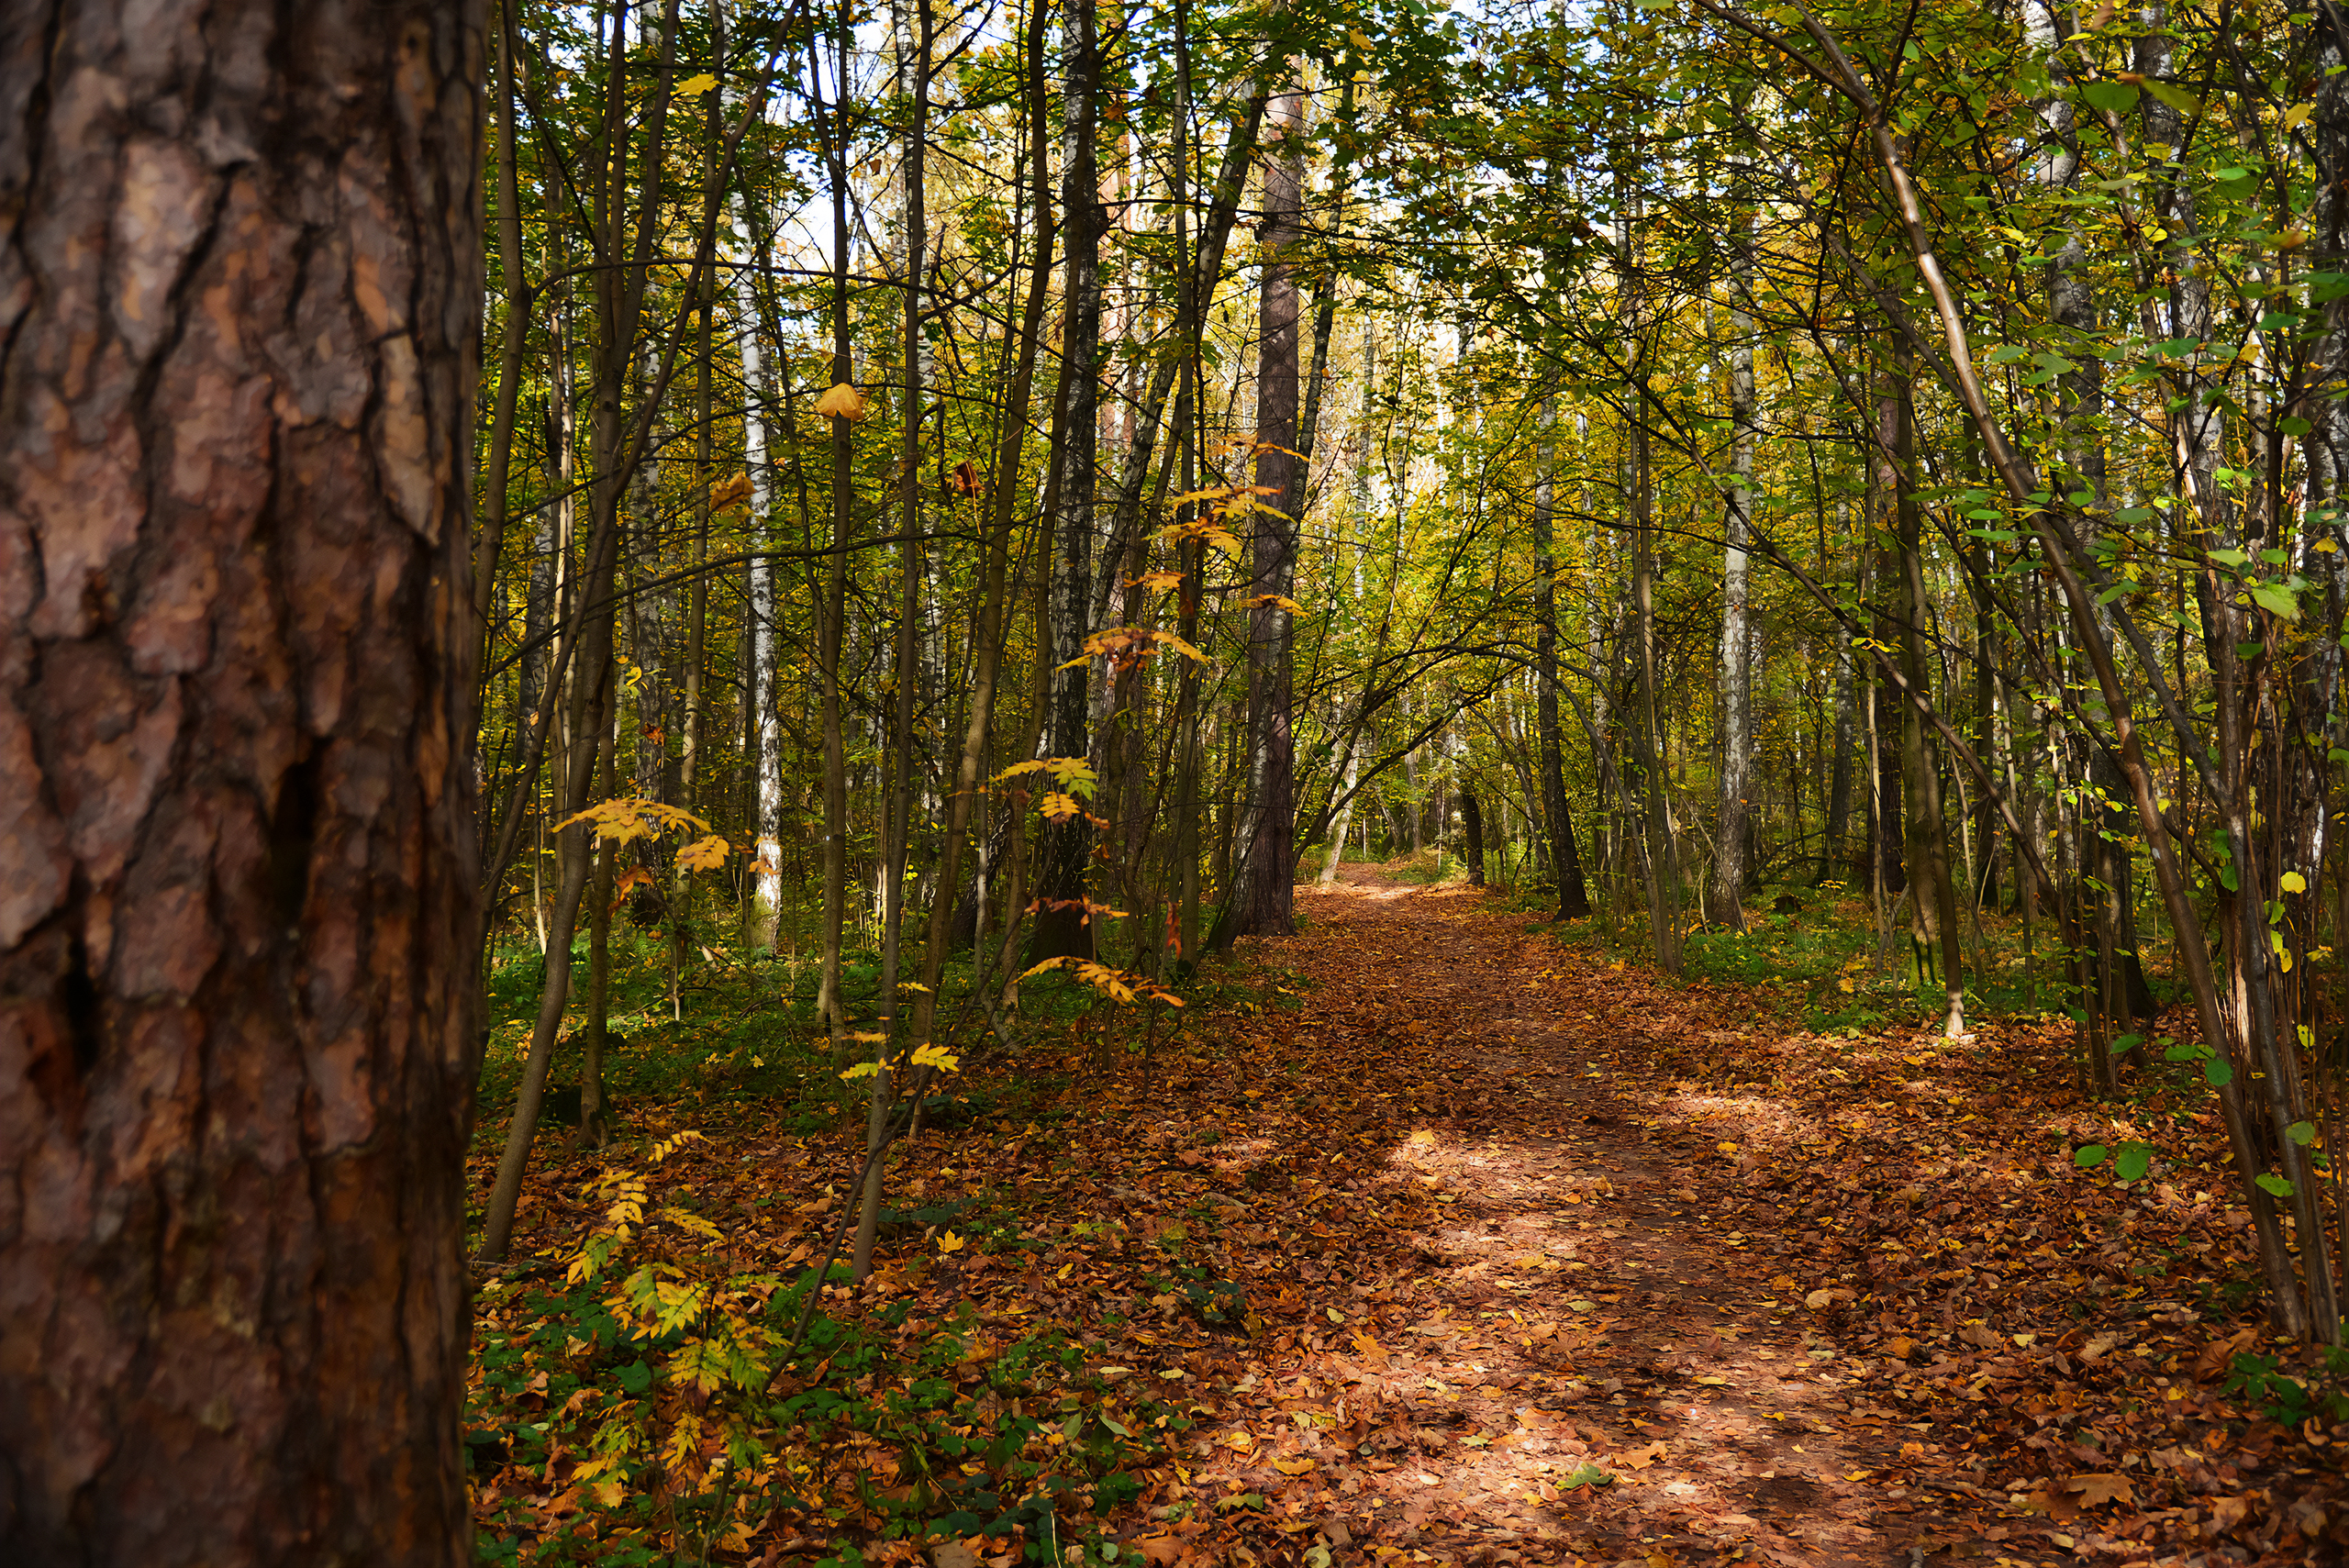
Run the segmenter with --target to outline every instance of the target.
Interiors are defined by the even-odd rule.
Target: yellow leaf
[[[730,852],[730,846],[723,837],[713,835],[696,841],[679,851],[678,865],[688,872],[712,871],[721,865]]]
[[[1177,509],[1195,503],[1205,501],[1219,501],[1230,498],[1235,493],[1231,486],[1217,486],[1183,493],[1169,499],[1166,504],[1168,507]]]
[[[852,424],[863,420],[868,412],[866,401],[860,390],[852,383],[838,383],[829,388],[816,402],[815,410],[819,416],[841,419]]]
[[[1274,1460],[1274,1468],[1284,1473],[1291,1475],[1303,1475],[1315,1469],[1315,1462],[1308,1457],[1290,1460]]]
[[[2305,892],[2308,884],[2304,877],[2297,872],[2286,871],[2279,880],[2279,885],[2282,891],[2288,894],[2298,894]]]
[[[841,1072],[839,1075],[845,1080],[852,1080],[878,1073],[881,1070],[878,1063],[868,1061],[855,1063]]]
[[[918,1067],[928,1067],[945,1072],[953,1072],[959,1070],[959,1056],[932,1042],[917,1048],[909,1059],[912,1065]]]
[[[746,473],[738,473],[710,486],[709,505],[712,511],[721,511],[750,499],[752,493],[751,481]]]
[[[939,1236],[937,1243],[941,1252],[952,1252],[963,1249],[965,1245],[965,1240],[955,1232],[950,1231]]]
[[[2292,106],[2287,110],[2283,117],[2283,128],[2288,132],[2297,129],[2311,117],[2315,106],[2311,103],[2302,103]]]
[[[1179,653],[1203,664],[1208,662],[1207,656],[1192,645],[1175,634],[1157,631],[1154,636],[1158,641]]]
[[[718,80],[711,73],[702,72],[676,84],[675,95],[684,97],[697,97],[716,88]]]

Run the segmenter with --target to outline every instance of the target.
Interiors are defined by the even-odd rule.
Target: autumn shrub
[[[764,1521],[788,1520],[795,1533],[834,1541],[840,1568],[864,1560],[856,1545],[949,1536],[1028,1536],[1033,1556],[1087,1513],[1107,1514],[1140,1492],[1136,1473],[1190,1422],[1143,1384],[1122,1395],[1058,1328],[998,1340],[965,1301],[942,1318],[918,1317],[906,1278],[885,1272],[858,1288],[831,1252],[833,1226],[820,1222],[779,1267],[743,1268],[685,1185],[663,1189],[662,1163],[697,1138],[688,1132],[647,1147],[642,1168],[611,1168],[587,1183],[583,1195],[602,1211],[556,1288],[484,1293],[466,1438],[485,1563],[701,1562],[742,1549]],[[960,1226],[955,1250],[1013,1251],[1025,1246],[1015,1224],[955,1205],[891,1216],[902,1227]],[[1171,1288],[1204,1320],[1229,1319],[1245,1308],[1238,1287],[1187,1268]]]

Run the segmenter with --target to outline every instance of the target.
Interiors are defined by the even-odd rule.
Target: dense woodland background
[[[2219,1096],[2280,1323],[2333,1338],[2343,1103],[2335,929],[2349,887],[2332,827],[2343,781],[2341,478],[2349,469],[2342,35],[2325,7],[1736,9],[1074,6],[669,5],[504,9],[494,85],[491,369],[481,402],[478,591],[487,629],[481,760],[494,962],[545,977],[486,1250],[496,1255],[566,1002],[577,1002],[587,1123],[596,1124],[616,932],[663,946],[673,1016],[721,955],[770,955],[845,1050],[872,1048],[871,1147],[903,1125],[917,1048],[1007,1035],[1025,974],[1054,957],[1145,998],[1234,937],[1287,929],[1291,879],[1428,847],[1644,936],[1658,968],[1798,884],[1861,897],[1875,940],[1840,985],[1931,986],[1953,1038],[1987,1002],[2069,1011],[2087,1085],[2189,1062]],[[2171,998],[2194,1010],[2163,1034],[2144,1027]]]

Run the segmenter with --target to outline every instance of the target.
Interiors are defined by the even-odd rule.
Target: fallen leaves
[[[963,1208],[884,1236],[880,1296],[832,1310],[920,1335],[958,1309],[974,1315],[952,1365],[972,1388],[1051,1335],[1070,1359],[1025,1366],[1026,1393],[992,1395],[991,1418],[1038,1423],[1022,1463],[1051,1465],[1102,1432],[1159,1445],[1086,1528],[1121,1544],[1119,1561],[1344,1563],[1515,1552],[1518,1562],[1636,1561],[1667,1533],[1685,1564],[1726,1532],[1789,1561],[1818,1560],[1789,1523],[1906,1541],[2159,1542],[2296,1551],[2343,1527],[2286,1476],[2338,1451],[2256,1423],[2221,1386],[2238,1356],[2266,1349],[2255,1326],[2206,1320],[2195,1287],[2240,1268],[2242,1235],[2188,1166],[2154,1192],[2077,1171],[2064,1062],[2040,1035],[1984,1029],[1976,1046],[1773,1034],[1734,986],[1678,990],[1555,946],[1465,899],[1417,895],[1339,916],[1323,903],[1304,938],[1263,949],[1217,1001],[1194,995],[1185,1039],[1146,1085],[1136,1066],[1039,1053],[1027,1071],[1071,1075],[1061,1101],[926,1134],[904,1171]],[[781,1164],[771,1131],[748,1120],[680,1171],[696,1196],[649,1195],[665,1245],[737,1251],[764,1268],[809,1262],[853,1184],[855,1133],[809,1140]],[[840,1518],[781,1510],[740,1552],[750,1562],[784,1541],[880,1541],[882,1516],[842,1509]],[[827,1456],[815,1490],[853,1496],[855,1465],[914,1506],[897,1456],[874,1445]],[[596,1496],[559,1465],[528,1496]],[[654,1384],[664,1434],[691,1413]],[[567,1225],[543,1185],[535,1224]],[[1019,1544],[1003,1537],[970,1560],[991,1562]],[[546,1396],[517,1393],[515,1407],[537,1419]]]

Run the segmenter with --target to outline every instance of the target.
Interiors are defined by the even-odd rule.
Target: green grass
[[[1920,973],[1904,918],[1879,962],[1878,939],[1868,902],[1840,886],[1772,884],[1745,899],[1745,931],[1700,927],[1683,937],[1684,979],[1751,986],[1769,995],[1772,1013],[1818,1032],[1869,1029],[1937,1020],[1944,1004],[1938,972]],[[2038,922],[2028,954],[2019,919],[1995,911],[1984,911],[1979,964],[1970,929],[1964,949],[1970,1018],[2063,1012],[2074,1002],[2047,920]],[[1610,929],[1604,916],[1554,929],[1561,940],[1640,962],[1649,954],[1643,906]],[[2175,992],[2157,967],[2165,953],[2149,937],[2144,948],[2153,991],[2165,1006]],[[1698,901],[1693,889],[1682,906],[1691,920]]]

